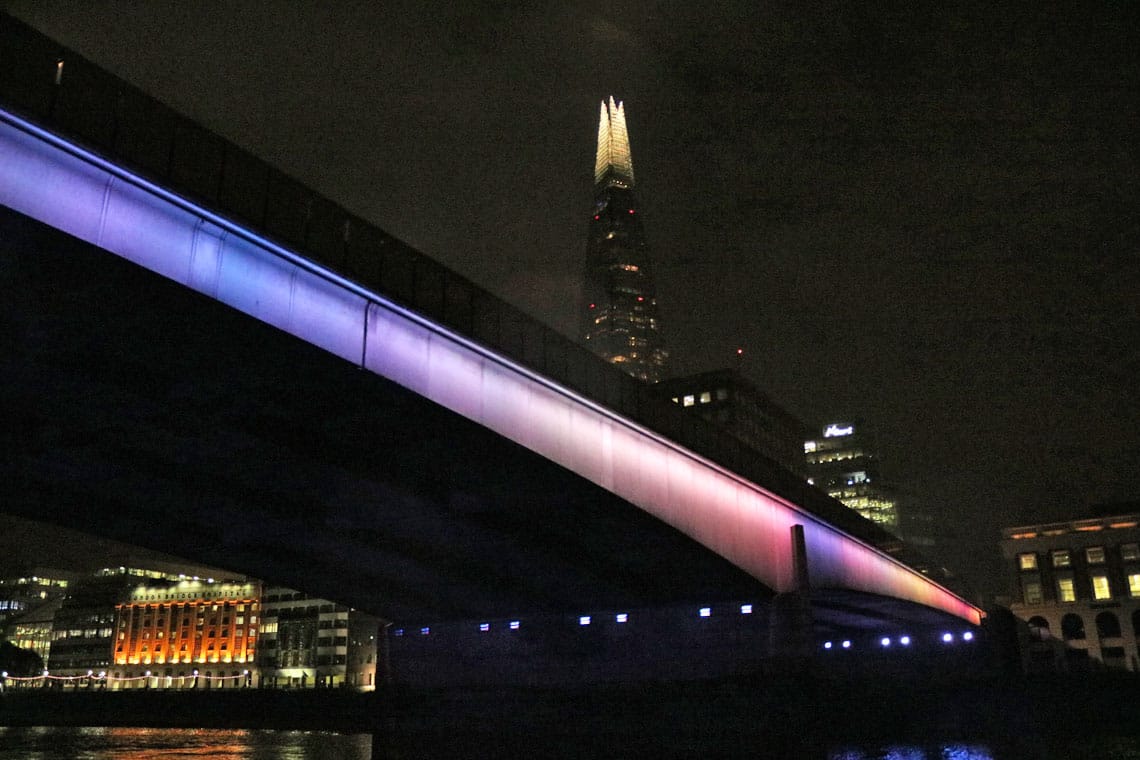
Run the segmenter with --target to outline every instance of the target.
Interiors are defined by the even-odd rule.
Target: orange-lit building
[[[138,586],[130,592],[129,598],[116,606],[113,659],[108,681],[111,688],[233,688],[256,685],[259,677],[255,667],[258,642],[261,587],[255,582],[214,582],[198,580],[182,580],[176,582]]]

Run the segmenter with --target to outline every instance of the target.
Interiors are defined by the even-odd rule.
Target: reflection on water
[[[0,728],[0,760],[151,760],[190,756],[212,760],[368,760],[371,756],[371,737],[367,735],[345,735],[323,732],[249,730],[130,728]]]
[[[1140,738],[1133,736],[1085,736],[1066,740],[1057,738],[1046,741],[1031,737],[1024,737],[1025,741],[997,750],[985,744],[975,743],[946,743],[927,746],[893,745],[851,747],[845,746],[831,749],[826,755],[827,760],[1091,760],[1140,760]]]
[[[925,748],[907,745],[893,745],[871,749],[842,748],[829,753],[828,760],[995,760],[994,754],[985,746],[974,744],[944,744],[933,747]]]

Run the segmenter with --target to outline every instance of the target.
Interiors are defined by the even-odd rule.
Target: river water
[[[169,760],[192,757],[198,760],[372,760],[372,738],[368,735],[347,735],[325,732],[223,729],[96,728],[0,728],[0,760]],[[1076,760],[1086,758],[1105,760],[1140,760],[1140,739],[1123,737],[1083,738],[1060,746],[997,751],[982,743],[960,742],[939,742],[921,745],[906,744],[833,746],[806,751],[793,757],[814,760],[1030,760]],[[578,757],[564,746],[554,752],[537,737],[528,753],[532,757]],[[784,750],[776,755],[759,748],[731,756],[761,760],[792,760]],[[454,758],[453,749],[437,755],[422,745],[412,756]],[[699,757],[678,746],[676,754],[653,752],[654,757]],[[410,757],[405,751],[395,751],[393,758]],[[641,757],[617,752],[608,757]]]
[[[191,757],[212,760],[369,760],[371,756],[371,737],[367,735],[346,735],[324,732],[214,729],[114,728],[0,728],[0,760],[153,760]]]

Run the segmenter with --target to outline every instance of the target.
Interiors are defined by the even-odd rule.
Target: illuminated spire
[[[600,112],[595,175],[595,183],[630,187],[634,186],[634,178],[632,161],[623,103],[616,103],[611,95],[608,105],[602,100]]]

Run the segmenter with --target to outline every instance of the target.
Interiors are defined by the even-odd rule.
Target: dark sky
[[[88,2],[32,0],[5,4],[14,14],[566,333],[571,334],[589,212],[598,101],[612,94],[625,101],[643,217],[655,260],[659,297],[676,374],[728,365],[737,344],[746,347],[745,373],[806,422],[862,418],[910,502],[946,515],[945,536],[960,536],[970,554],[993,553],[998,526],[1078,514],[1092,503],[1136,499],[1140,441],[1136,380],[1140,375],[1140,2],[988,3],[900,2],[780,2],[660,3],[606,2]]]

